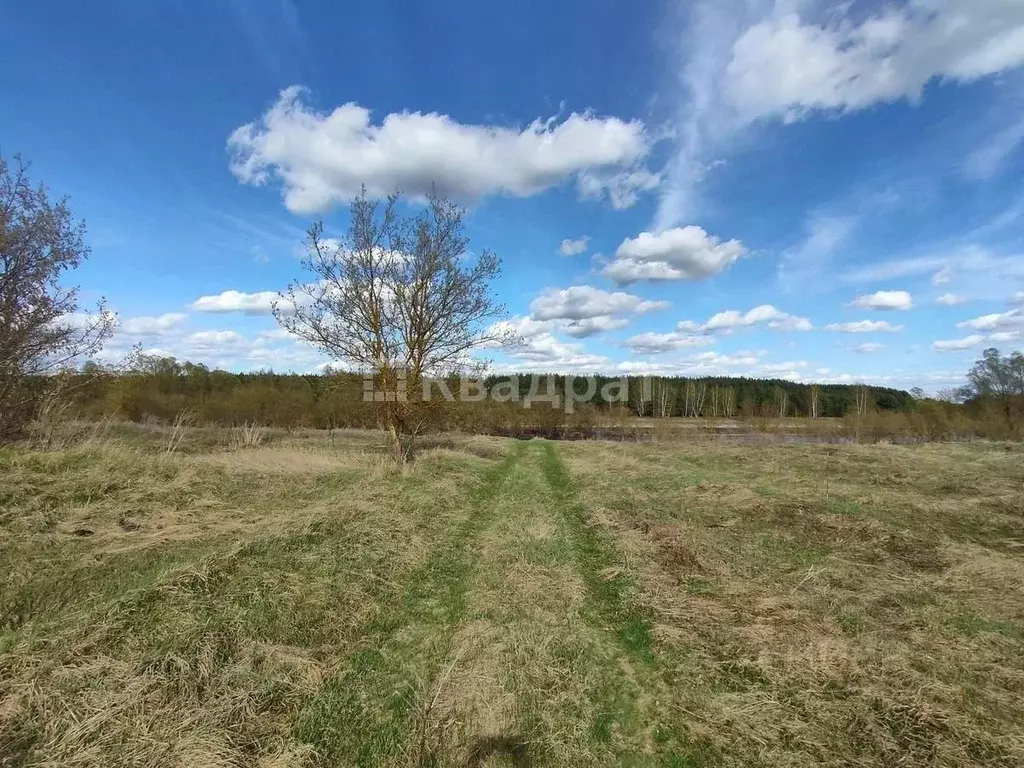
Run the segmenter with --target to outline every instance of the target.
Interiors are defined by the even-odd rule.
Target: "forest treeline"
[[[782,380],[716,377],[568,377],[541,373],[510,376],[493,375],[480,380],[449,379],[433,385],[432,398],[444,402],[444,390],[452,393],[454,401],[442,409],[440,428],[474,428],[587,421],[591,419],[629,417],[735,419],[798,417],[841,417],[864,412],[909,412],[915,408],[915,398],[904,390],[858,385],[812,385]],[[91,363],[67,378],[64,387],[69,415],[88,420],[114,416],[133,421],[170,422],[187,410],[199,423],[229,426],[252,422],[281,427],[330,428],[377,426],[378,412],[365,398],[365,381],[359,374],[340,372],[301,375],[267,372],[233,373],[171,358],[142,357],[127,371],[110,371]],[[563,406],[569,385],[574,390],[572,413]]]

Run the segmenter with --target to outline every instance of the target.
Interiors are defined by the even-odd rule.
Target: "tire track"
[[[296,725],[296,738],[315,747],[319,763],[326,766],[395,764],[406,761],[414,749],[412,720],[417,706],[439,671],[453,632],[465,610],[467,586],[476,565],[466,557],[469,549],[494,515],[494,500],[523,455],[526,446],[519,444],[500,464],[489,470],[471,497],[470,514],[408,579],[400,600],[368,622],[362,647],[349,657],[343,670],[325,683],[317,697],[306,706]]]
[[[716,755],[689,736],[686,722],[672,710],[672,688],[680,684],[659,657],[652,630],[651,612],[638,602],[636,581],[628,574],[612,540],[591,523],[587,509],[579,500],[571,478],[560,458],[555,443],[545,442],[542,469],[556,499],[559,516],[571,540],[577,568],[588,590],[593,624],[614,635],[619,650],[618,661],[619,672],[626,678],[630,699],[620,702],[620,711],[608,713],[611,721],[618,721],[619,728],[642,735],[633,754],[619,756],[645,764],[683,766],[717,765]]]

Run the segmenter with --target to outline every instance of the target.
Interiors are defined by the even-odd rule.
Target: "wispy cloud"
[[[864,13],[854,3],[828,4],[811,0],[697,0],[672,21],[680,29],[670,64],[674,94],[676,141],[654,222],[656,232],[688,222],[699,207],[698,190],[703,177],[755,124],[767,121],[795,122],[819,113],[836,115],[904,99],[912,103],[923,97],[925,85],[936,79],[968,83],[1024,65],[1024,5],[1004,0],[975,0],[969,4],[952,0],[919,0],[902,4],[884,4]],[[967,165],[978,175],[992,174],[1021,141],[1024,127],[1011,126]]]
[[[706,175],[721,160],[720,155],[736,138],[743,125],[723,97],[733,45],[750,25],[767,13],[770,7],[767,0],[696,0],[684,11],[675,10],[670,21],[680,32],[671,53],[670,80],[675,111],[675,141],[674,152],[667,168],[653,227],[657,233],[685,223],[693,218],[697,188]]]

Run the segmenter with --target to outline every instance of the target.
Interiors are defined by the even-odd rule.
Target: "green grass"
[[[1020,765],[1024,759],[1024,450],[1007,445],[754,446],[528,442],[456,437],[437,438],[403,474],[389,469],[378,437],[368,432],[270,434],[259,447],[239,450],[229,434],[197,429],[170,455],[160,429],[118,426],[57,451],[0,449],[0,766],[495,766]]]

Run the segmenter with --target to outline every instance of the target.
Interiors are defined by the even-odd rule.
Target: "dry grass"
[[[0,452],[0,766],[107,766],[562,765],[907,766],[1020,765],[1024,758],[1024,449],[1007,445],[758,446],[588,443],[549,445],[457,435],[431,439],[405,473],[393,471],[374,433],[268,431],[241,451],[231,431],[110,425],[54,428],[53,451],[21,446]]]
[[[635,445],[627,483],[600,471],[619,446],[570,445],[569,462],[593,511],[593,520],[618,540],[628,566],[639,575],[645,603],[651,607],[661,650],[677,674],[695,682],[683,697],[693,729],[728,764],[814,765],[1018,765],[1024,757],[1019,696],[1024,680],[1024,560],[1023,454],[1018,446],[989,445],[896,447],[883,446],[662,449]]]

